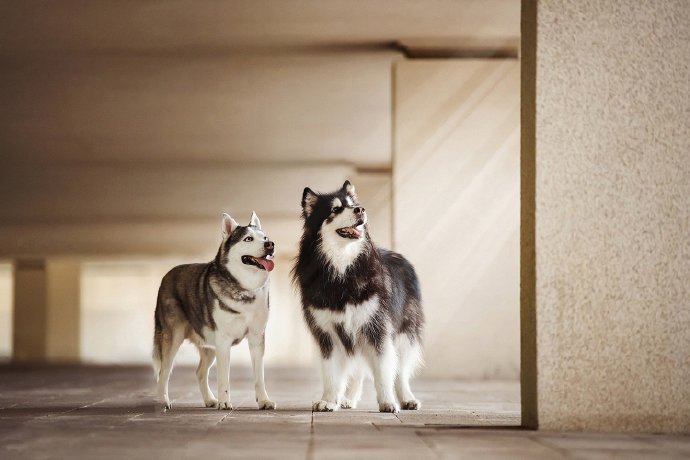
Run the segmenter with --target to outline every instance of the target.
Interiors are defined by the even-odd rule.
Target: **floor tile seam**
[[[246,395],[242,400],[241,398],[239,403],[235,405],[235,404],[232,405],[232,409],[228,411],[227,412],[221,419],[216,422],[215,426],[220,426],[233,412],[237,412],[240,407],[247,401],[248,397]]]
[[[425,436],[422,436],[420,430],[414,430],[415,435],[433,454],[436,458],[442,458],[441,454],[438,452],[434,445],[430,443],[430,440],[427,440]]]

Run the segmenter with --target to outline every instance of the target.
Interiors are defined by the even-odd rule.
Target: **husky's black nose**
[[[353,210],[356,215],[360,215],[364,213],[365,212],[365,208],[361,207],[355,207],[354,210]]]
[[[264,245],[265,249],[269,251],[273,251],[274,249],[274,244],[272,241],[268,241],[264,243]]]

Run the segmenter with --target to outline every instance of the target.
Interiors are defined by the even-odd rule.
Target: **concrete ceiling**
[[[198,1],[63,1],[57,2],[3,2],[0,6],[0,143],[13,161],[231,161],[346,162],[361,168],[387,168],[390,164],[391,62],[402,55],[391,47],[391,43],[444,43],[518,38],[520,0],[390,1]]]
[[[52,2],[26,0],[0,3],[0,203],[0,257],[89,254],[142,254],[195,253],[208,247],[209,237],[217,238],[218,216],[223,209],[245,218],[255,208],[285,255],[294,251],[299,233],[299,202],[304,185],[327,192],[348,178],[356,182],[359,196],[368,203],[381,244],[390,240],[392,62],[404,58],[400,44],[433,56],[435,50],[515,41],[519,34],[519,0],[272,1],[66,0]]]
[[[62,0],[58,2],[23,0],[19,2],[4,2],[0,7],[0,49],[4,54],[34,50],[74,51],[79,50],[231,50],[299,46],[329,46],[340,47],[383,44],[413,39],[434,39],[449,40],[461,38],[497,39],[519,36],[520,0],[376,0],[372,1],[330,0],[287,1],[282,0],[234,1],[196,0],[179,1],[159,0],[124,1],[82,0]]]

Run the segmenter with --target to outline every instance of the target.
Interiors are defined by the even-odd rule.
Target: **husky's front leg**
[[[271,401],[268,395],[265,387],[264,370],[264,361],[263,361],[265,349],[265,334],[257,335],[250,334],[248,337],[248,341],[254,374],[256,399],[259,409],[264,410],[277,408],[275,402]]]
[[[229,377],[229,367],[231,342],[224,337],[216,337],[217,376],[218,398],[218,410],[232,410],[232,406],[230,400]]]
[[[394,390],[394,380],[396,375],[397,357],[396,352],[390,337],[386,337],[378,346],[372,345],[366,348],[364,355],[369,364],[372,369],[379,407],[380,412],[390,412],[394,413],[399,412],[400,408],[395,399]]]
[[[344,351],[335,346],[328,357],[322,357],[322,374],[324,391],[321,400],[315,401],[312,408],[314,411],[329,412],[338,410],[340,397],[344,389],[347,372],[347,358]]]

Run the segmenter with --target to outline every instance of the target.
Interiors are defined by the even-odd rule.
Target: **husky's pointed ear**
[[[255,211],[252,211],[252,215],[251,216],[249,225],[257,227],[260,231],[261,229],[261,223]]]
[[[308,187],[304,188],[301,204],[303,209],[303,214],[305,218],[309,216],[313,211],[314,207],[316,204],[318,197],[318,195]]]
[[[229,214],[223,212],[221,230],[222,228],[222,234],[224,238],[229,236],[239,225]]]
[[[344,191],[354,199],[356,200],[356,194],[354,185],[348,180],[346,180],[342,187],[343,192]]]

